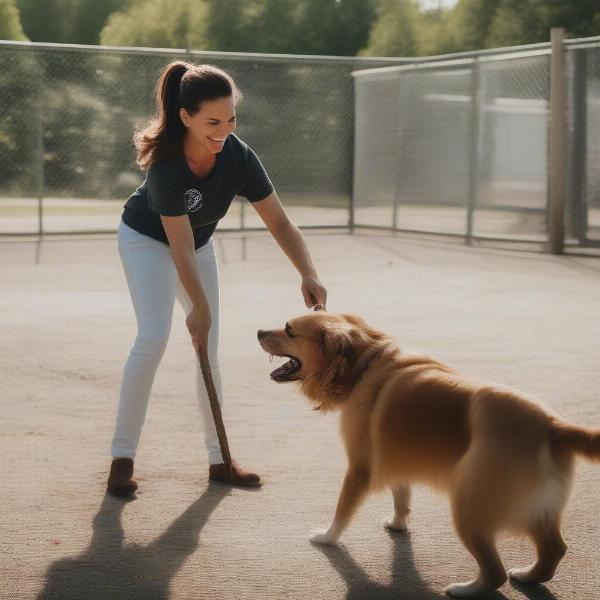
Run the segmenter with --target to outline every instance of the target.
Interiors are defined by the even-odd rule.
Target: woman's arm
[[[204,353],[208,353],[208,336],[211,325],[212,318],[209,304],[201,284],[197,266],[195,260],[193,232],[187,215],[173,217],[161,216],[162,223],[169,242],[171,254],[179,277],[193,304],[192,309],[186,318],[186,325],[191,336],[193,346],[199,351]]]
[[[321,303],[325,308],[327,294],[326,290],[320,282],[310,254],[302,233],[295,224],[290,221],[275,191],[267,197],[252,204],[274,238],[302,277],[302,291],[307,308]]]
[[[209,306],[201,284],[197,267],[195,261],[193,232],[187,215],[173,217],[161,216],[161,220],[168,239],[172,256],[180,279],[190,298],[194,307],[204,309]]]

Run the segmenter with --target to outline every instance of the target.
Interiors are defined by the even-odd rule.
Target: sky
[[[443,8],[448,8],[454,6],[458,0],[418,0],[422,7],[429,9],[430,8],[437,8],[441,4]]]

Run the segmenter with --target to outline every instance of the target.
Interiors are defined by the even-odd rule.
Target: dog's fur
[[[560,532],[561,516],[571,490],[575,455],[594,461],[600,461],[600,432],[569,425],[536,398],[503,386],[466,377],[431,357],[402,352],[391,338],[352,314],[336,315],[321,311],[289,320],[285,329],[258,332],[259,341],[266,353],[298,359],[300,369],[287,371],[275,380],[295,381],[317,410],[327,411],[339,408],[348,464],[333,521],[328,529],[313,534],[312,542],[334,544],[369,491],[391,488],[396,513],[383,524],[391,530],[406,530],[411,482],[426,483],[449,494],[454,523],[460,538],[479,564],[479,576],[473,581],[451,585],[445,590],[453,596],[470,597],[498,588],[508,577],[493,542],[498,532],[508,530],[529,535],[537,548],[537,561],[528,567],[510,570],[510,576],[522,582],[543,582],[551,579],[567,548]]]

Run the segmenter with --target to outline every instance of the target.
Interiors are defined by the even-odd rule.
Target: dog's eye
[[[285,329],[286,334],[291,338],[295,337],[295,336],[292,332],[290,327],[289,324],[286,324]]]

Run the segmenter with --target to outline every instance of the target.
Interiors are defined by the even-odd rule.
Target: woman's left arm
[[[306,306],[310,308],[317,304],[326,307],[327,291],[319,280],[318,276],[302,233],[295,224],[290,221],[275,191],[273,191],[269,196],[252,204],[274,238],[300,274],[302,278],[302,284],[301,288]]]

